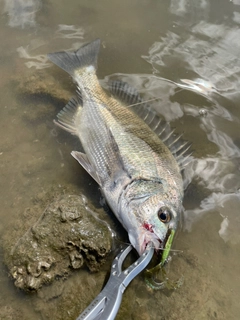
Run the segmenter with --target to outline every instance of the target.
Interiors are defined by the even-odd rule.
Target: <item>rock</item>
[[[15,285],[20,288],[26,290],[37,290],[44,284],[49,284],[55,279],[61,277],[66,278],[74,269],[78,269],[86,265],[91,272],[98,271],[104,262],[107,255],[111,249],[111,234],[109,226],[97,217],[92,210],[88,207],[86,197],[73,195],[65,195],[56,199],[49,205],[40,218],[23,236],[19,238],[9,254],[5,252],[5,261],[10,271],[10,273],[15,280]]]

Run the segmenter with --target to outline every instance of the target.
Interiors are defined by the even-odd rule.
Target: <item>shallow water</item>
[[[240,0],[234,0],[184,0],[154,1],[150,0],[116,1],[73,1],[69,2],[30,0],[26,1],[6,0],[0,3],[2,17],[0,24],[1,45],[0,50],[0,94],[1,98],[0,119],[0,174],[1,232],[40,197],[41,193],[52,186],[61,189],[68,185],[75,194],[82,192],[99,207],[100,194],[96,185],[70,156],[70,151],[78,147],[78,142],[67,134],[56,129],[52,121],[65,102],[73,94],[75,89],[69,76],[49,63],[44,55],[49,52],[78,48],[82,44],[98,37],[102,40],[98,71],[99,78],[105,81],[109,79],[120,79],[134,85],[146,99],[160,97],[152,106],[193,143],[194,156],[185,173],[186,191],[184,201],[185,212],[182,230],[178,233],[174,248],[177,252],[173,257],[170,267],[170,278],[184,277],[183,285],[173,292],[160,291],[154,292],[148,290],[142,280],[134,281],[125,294],[118,319],[239,319],[240,311],[239,301],[240,297],[239,255],[240,243],[240,107],[240,59]],[[3,264],[0,266],[0,319],[50,319],[49,314],[42,312],[33,295],[28,295],[16,290]],[[60,319],[75,319],[82,309],[55,310],[58,314],[50,317]],[[85,273],[80,270],[71,280],[73,285],[76,278],[84,277]],[[95,289],[94,296],[101,289],[101,285]]]

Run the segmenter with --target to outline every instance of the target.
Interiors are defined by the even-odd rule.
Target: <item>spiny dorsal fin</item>
[[[184,159],[188,158],[191,154],[186,152],[190,149],[191,145],[190,143],[182,139],[182,135],[175,134],[169,123],[164,120],[143,100],[138,93],[137,90],[126,83],[119,80],[110,82],[109,86],[109,90],[113,95],[114,97],[118,99],[127,106],[131,108],[131,110],[144,120],[147,125],[157,134],[162,141],[169,149],[172,153],[176,159],[181,168],[185,161]]]
[[[117,99],[123,103],[132,110],[138,115],[142,118],[145,116],[147,104],[145,104],[143,100],[138,93],[136,89],[132,87],[125,82],[118,80],[114,80],[116,81],[111,81],[109,84],[109,89],[110,93],[114,96],[115,99]]]
[[[125,82],[118,80],[114,80],[116,81],[111,81],[109,84],[109,90],[114,96],[118,98],[128,106],[139,102],[142,102],[142,100],[138,93],[136,89],[130,86]]]
[[[74,135],[77,135],[77,125],[79,121],[80,115],[82,108],[82,98],[80,92],[81,91],[76,92],[78,93],[77,97],[72,97],[68,103],[57,115],[57,120],[58,121],[54,120],[54,123],[58,125],[58,126]]]

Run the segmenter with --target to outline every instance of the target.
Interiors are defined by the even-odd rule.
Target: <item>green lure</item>
[[[164,288],[171,289],[175,289],[181,286],[183,279],[179,279],[178,281],[174,283],[170,281],[167,277],[166,270],[165,272],[164,266],[169,255],[173,240],[175,234],[175,230],[171,230],[171,232],[166,243],[161,259],[160,263],[151,269],[145,271],[145,280],[149,287],[155,290],[163,289]],[[157,274],[161,276],[162,280],[161,282],[158,282],[154,279]]]
[[[169,254],[172,244],[175,233],[175,230],[171,230],[171,232],[169,236],[163,252],[160,264],[162,266],[164,265],[169,255]]]

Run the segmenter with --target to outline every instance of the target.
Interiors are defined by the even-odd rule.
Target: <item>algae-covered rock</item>
[[[107,224],[99,219],[88,206],[85,196],[65,195],[54,201],[50,204],[36,223],[21,237],[17,241],[10,252],[5,254],[5,262],[9,269],[12,276],[15,280],[15,285],[20,288],[26,290],[37,290],[44,284],[52,282],[55,278],[65,277],[74,269],[78,269],[85,265],[92,271],[98,271],[111,249],[111,233]]]
[[[47,124],[48,121],[52,121],[56,115],[65,105],[68,101],[75,89],[75,86],[70,90],[64,88],[63,84],[56,80],[53,75],[48,74],[43,70],[36,73],[29,72],[24,78],[16,74],[12,76],[10,85],[11,89],[14,93],[22,107],[22,112],[20,116],[27,125],[32,125],[37,126],[43,123]]]
[[[68,101],[70,92],[64,89],[62,84],[57,81],[53,76],[43,71],[40,71],[36,73],[32,73],[27,76],[23,78],[16,75],[12,76],[12,85],[17,95],[27,98],[31,97],[36,99],[41,97],[51,101],[52,100],[67,102]]]

